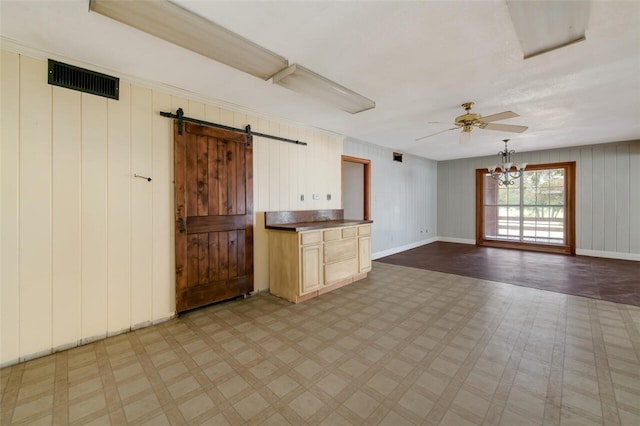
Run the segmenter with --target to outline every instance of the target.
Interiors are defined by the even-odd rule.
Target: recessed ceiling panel
[[[524,53],[525,59],[563,47],[584,40],[589,15],[590,3],[585,1],[507,1],[510,15]]]

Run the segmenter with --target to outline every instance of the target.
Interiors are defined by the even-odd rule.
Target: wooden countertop
[[[352,226],[372,223],[372,220],[339,219],[337,220],[314,221],[308,222],[304,222],[280,224],[265,225],[266,229],[290,231],[299,232],[313,230],[318,230],[330,228]]]

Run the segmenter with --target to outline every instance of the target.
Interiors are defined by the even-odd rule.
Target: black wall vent
[[[48,59],[48,83],[54,85],[63,87],[88,93],[113,99],[119,99],[119,78],[114,77],[74,66]]]

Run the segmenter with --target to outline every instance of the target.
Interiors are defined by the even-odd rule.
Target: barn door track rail
[[[184,116],[183,108],[178,108],[175,114],[168,112],[160,112],[161,116],[178,120],[178,134],[182,136],[183,130],[183,123],[188,122],[238,132],[248,134],[248,144],[251,145],[253,136],[263,137],[289,143],[306,146],[308,143],[281,137],[258,132],[253,132],[250,125],[247,125],[244,129],[236,128],[216,123],[209,122]]]

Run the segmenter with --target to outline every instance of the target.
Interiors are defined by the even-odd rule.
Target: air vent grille
[[[55,61],[50,59],[48,62],[48,83],[54,85],[84,92],[117,100],[119,97],[119,78],[114,77],[74,66]]]

